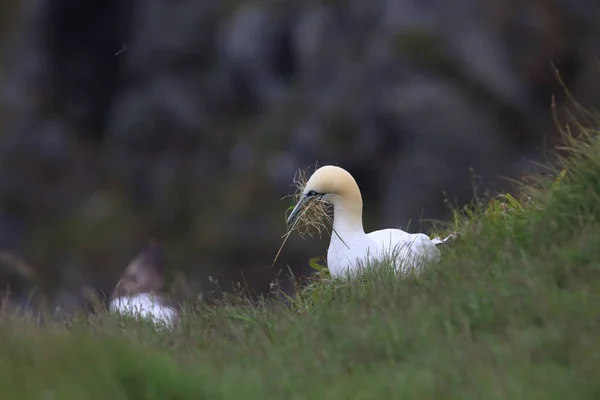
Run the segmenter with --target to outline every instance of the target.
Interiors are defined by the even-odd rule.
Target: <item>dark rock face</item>
[[[419,218],[443,218],[446,212],[445,197],[458,204],[471,201],[474,174],[480,189],[499,190],[507,187],[499,176],[515,177],[530,169],[527,161],[539,158],[545,137],[554,137],[549,105],[552,93],[563,99],[550,65],[554,63],[568,87],[583,104],[599,105],[598,69],[593,60],[600,51],[600,3],[592,0],[529,2],[491,0],[433,1],[386,0],[321,3],[289,2],[284,6],[270,2],[129,0],[75,1],[24,0],[15,4],[3,51],[0,153],[0,246],[22,254],[41,270],[50,290],[61,291],[62,275],[75,268],[80,279],[109,293],[132,252],[151,236],[166,242],[170,267],[183,269],[191,280],[206,283],[209,275],[224,282],[242,277],[257,290],[265,290],[276,269],[289,265],[296,271],[315,255],[324,254],[325,242],[290,240],[275,268],[270,267],[285,230],[283,196],[290,193],[294,172],[318,162],[340,164],[354,174],[364,193],[366,229],[392,225],[417,230]]]

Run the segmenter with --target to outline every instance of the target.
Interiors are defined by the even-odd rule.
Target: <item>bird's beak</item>
[[[304,195],[303,195],[291,212],[288,217],[286,223],[288,227],[288,228],[292,226],[294,222],[297,218],[300,212],[306,203],[307,204],[312,198],[312,196]]]

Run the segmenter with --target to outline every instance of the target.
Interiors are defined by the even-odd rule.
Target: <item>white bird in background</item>
[[[109,308],[110,312],[125,315],[144,318],[153,322],[157,325],[172,329],[178,318],[178,312],[169,302],[166,297],[159,292],[164,285],[164,259],[162,246],[153,241],[131,261],[124,271],[112,297]]]
[[[338,277],[355,272],[362,266],[367,265],[368,261],[391,259],[396,270],[405,272],[411,269],[419,268],[423,262],[437,262],[440,258],[440,252],[436,245],[445,242],[448,238],[443,240],[438,238],[431,239],[426,235],[421,233],[413,234],[397,229],[382,229],[365,234],[363,227],[362,214],[363,204],[360,190],[352,175],[342,168],[335,166],[327,165],[316,170],[306,184],[301,199],[296,205],[286,221],[289,227],[299,215],[303,207],[312,201],[325,201],[333,204],[334,209],[333,224],[333,229],[327,255],[327,265],[332,277]]]

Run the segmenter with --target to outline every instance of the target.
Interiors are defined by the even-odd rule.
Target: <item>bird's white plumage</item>
[[[400,272],[417,271],[424,263],[440,261],[440,252],[433,241],[426,235],[421,233],[411,234],[399,229],[382,229],[367,234],[363,231],[333,230],[327,256],[327,262],[329,270],[332,276],[339,276],[356,271],[361,266],[367,266],[369,262],[385,260],[392,262],[395,270]],[[334,224],[337,217],[334,214]]]
[[[110,311],[123,315],[138,317],[150,320],[159,325],[172,328],[177,318],[177,311],[172,307],[160,304],[159,300],[154,295],[147,293],[140,293],[132,296],[123,296],[112,299],[109,308]]]
[[[327,255],[327,265],[332,276],[336,277],[355,272],[362,266],[368,265],[370,261],[374,261],[386,259],[392,261],[396,270],[400,272],[405,272],[409,270],[419,270],[423,263],[440,261],[440,251],[435,245],[444,241],[438,238],[432,240],[426,235],[421,233],[413,234],[397,229],[384,229],[366,233],[363,228],[362,217],[362,199],[360,190],[353,177],[345,170],[336,166],[323,166],[315,171],[304,187],[304,197],[302,201],[308,201],[312,197],[317,197],[334,205],[333,229]],[[294,209],[299,211],[301,203]]]

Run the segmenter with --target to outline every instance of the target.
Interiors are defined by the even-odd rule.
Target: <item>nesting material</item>
[[[332,205],[324,201],[313,201],[305,206],[299,216],[289,228],[283,237],[283,241],[274,259],[273,264],[274,265],[290,235],[295,231],[303,238],[316,236],[320,237],[330,229],[333,223],[332,214]],[[293,205],[286,210],[286,219],[293,208],[302,198],[308,180],[307,172],[310,167],[305,170],[300,169],[295,173],[292,186],[296,189],[292,195],[285,196],[283,199],[288,198],[293,198]],[[314,168],[317,169],[316,163]]]
[[[333,222],[332,215],[332,204],[318,199],[307,204],[303,209],[302,213],[295,221],[293,225],[289,227],[288,234],[296,231],[301,237],[310,236],[320,236],[331,228]],[[298,170],[294,178],[294,185],[296,189],[295,193],[293,194],[294,204],[299,202],[304,194],[304,190],[308,181],[306,171]],[[290,207],[287,212],[289,212],[294,207]]]

